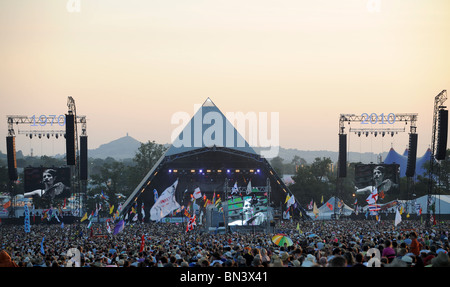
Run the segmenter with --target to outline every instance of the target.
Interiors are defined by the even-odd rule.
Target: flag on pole
[[[309,209],[307,210],[312,210],[313,208],[313,200],[311,200],[307,207]]]
[[[248,196],[252,191],[251,180],[249,180],[249,182],[247,186],[246,193]]]
[[[376,188],[374,188],[371,193],[366,200],[368,204],[375,204],[378,198],[378,193]]]
[[[194,226],[196,226],[196,215],[195,215],[191,217],[190,217],[188,222],[187,225],[186,232],[187,232],[194,229]]]
[[[139,252],[142,252],[144,250],[145,242],[145,236],[144,233],[141,237],[141,241],[140,248]]]
[[[44,244],[45,236],[44,236],[41,242],[40,248],[40,252],[44,255],[45,255]]]
[[[167,215],[174,210],[178,209],[180,206],[175,198],[175,192],[178,182],[178,178],[175,182],[164,191],[152,207],[150,211],[150,219],[154,221],[158,221]]]
[[[231,191],[231,195],[236,194],[237,194],[239,189],[237,185],[237,181],[236,181]]]
[[[295,204],[295,198],[292,194],[292,197],[291,195],[287,202],[287,207],[291,207],[290,206]]]
[[[154,201],[155,203],[158,199],[158,193],[156,189],[153,190],[154,194]]]
[[[122,231],[124,228],[125,224],[124,220],[120,220],[116,225],[114,228],[113,236],[114,235],[115,235]]]
[[[197,187],[194,191],[193,195],[194,199],[202,198],[201,197],[201,191],[199,187]]]
[[[402,221],[400,213],[398,208],[396,208],[396,212],[394,224],[396,226]]]
[[[87,213],[87,211],[84,216],[81,218],[80,222],[82,222],[88,218]]]
[[[24,225],[25,233],[29,233],[30,231],[30,216],[28,206],[26,203],[24,206],[25,211],[24,214]]]
[[[315,216],[315,218],[317,218],[319,214],[319,211],[317,207],[315,202],[314,201],[313,208],[313,213]]]

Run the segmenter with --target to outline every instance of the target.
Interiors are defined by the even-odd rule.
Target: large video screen
[[[228,207],[228,225],[232,226],[235,225],[241,226],[244,225],[260,225],[267,220],[267,196],[254,196],[237,196],[233,197],[227,201]]]
[[[70,197],[71,190],[70,185],[71,172],[69,167],[50,168],[42,167],[29,167],[24,169],[24,197],[38,197],[51,201],[54,199]]]
[[[398,191],[399,176],[399,172],[400,164],[356,164],[355,167],[355,185],[358,190],[368,189],[366,190],[377,188],[378,193],[393,193]]]

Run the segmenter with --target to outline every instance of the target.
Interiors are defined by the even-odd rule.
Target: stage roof
[[[171,146],[166,153],[166,156],[169,156],[206,147],[211,147],[215,145],[217,147],[226,147],[235,150],[252,154],[257,154],[254,150],[235,128],[233,125],[209,98],[208,98],[198,110],[176,139],[173,142]],[[212,140],[207,139],[210,136]]]

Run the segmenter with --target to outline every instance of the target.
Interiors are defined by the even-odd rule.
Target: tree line
[[[338,178],[336,164],[328,157],[316,158],[311,164],[302,158],[295,156],[290,162],[286,162],[282,157],[271,158],[270,162],[273,168],[280,177],[284,175],[291,175],[294,183],[287,186],[301,205],[305,207],[312,200],[317,203],[321,203],[322,197],[326,202],[331,196],[336,196],[343,200],[346,204],[350,205],[357,201],[364,206],[367,195],[355,195],[355,188],[354,173],[356,163],[349,163],[347,169],[347,176],[343,178]],[[100,199],[98,195],[103,194],[108,198],[107,203],[116,206],[127,198],[163,154],[167,148],[153,141],[143,142],[133,158],[120,161],[110,157],[104,159],[94,158],[88,158],[88,172],[89,176],[86,202],[89,210],[95,207],[95,204],[105,203],[105,200]],[[398,191],[387,193],[383,201],[387,202],[397,199],[413,199],[427,194],[429,187],[429,163],[425,164],[426,175],[422,176],[419,175],[409,181],[405,178],[400,178]],[[449,178],[450,170],[450,164],[448,158],[450,150],[448,150],[446,159],[435,165],[432,184],[434,193],[449,194],[450,182]],[[17,160],[18,168],[24,168],[30,166],[61,167],[66,165],[66,160],[62,158],[54,158],[46,156],[32,157],[28,156]],[[8,175],[8,168],[5,160],[0,159],[0,193],[6,194],[13,189],[16,194],[23,193],[23,173],[19,173],[19,179],[11,190]]]

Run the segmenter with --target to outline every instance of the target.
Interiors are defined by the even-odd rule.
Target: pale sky
[[[340,114],[417,113],[418,156],[422,156],[431,143],[432,116],[434,97],[443,90],[450,89],[450,0],[378,0],[379,10],[366,6],[371,0],[156,0],[80,0],[81,12],[70,12],[66,7],[68,0],[1,0],[0,5],[0,130],[5,138],[7,134],[6,115],[58,115],[67,113],[67,96],[75,98],[77,114],[88,118],[87,130],[90,150],[127,134],[143,142],[154,140],[159,143],[169,143],[176,125],[171,124],[171,117],[178,112],[194,113],[194,104],[201,104],[209,97],[224,112],[279,112],[279,142],[282,147],[304,150],[338,150],[338,122]],[[392,137],[360,137],[350,134],[349,151],[382,153],[392,146],[401,154],[407,146],[409,125],[407,131]],[[60,139],[31,140],[23,135],[16,135],[16,149],[29,154],[32,147],[35,155],[65,153],[64,141]],[[0,141],[0,150],[6,154],[5,139]],[[32,129],[20,124],[16,130]]]

